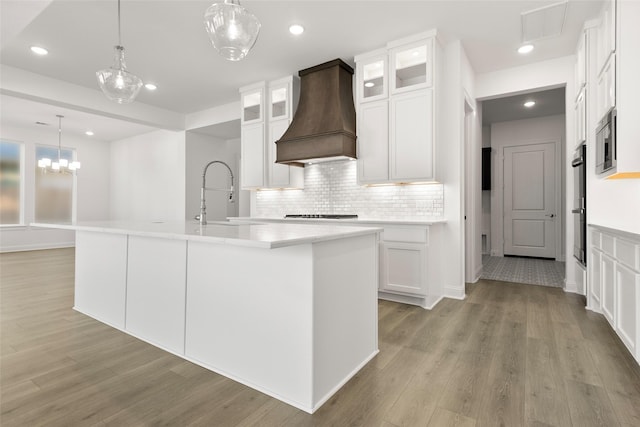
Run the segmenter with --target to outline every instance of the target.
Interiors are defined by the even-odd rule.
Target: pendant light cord
[[[118,45],[121,46],[122,46],[121,39],[121,26],[120,22],[121,18],[120,7],[120,0],[118,0]]]

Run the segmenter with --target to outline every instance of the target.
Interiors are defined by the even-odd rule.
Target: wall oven
[[[574,170],[574,198],[572,211],[574,219],[574,256],[581,265],[586,266],[586,236],[587,232],[586,227],[586,152],[586,147],[583,143],[578,148],[572,161],[572,165]]]
[[[607,113],[599,123],[596,132],[596,173],[599,174],[606,172],[615,170],[616,166],[616,141],[617,113],[615,107],[610,110]]]

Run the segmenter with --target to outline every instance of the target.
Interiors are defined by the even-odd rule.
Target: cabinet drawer
[[[614,246],[615,238],[612,236],[606,234],[602,234],[601,241],[601,247],[604,252],[612,256],[614,256]]]
[[[408,227],[404,228],[396,227],[385,227],[382,239],[385,241],[408,242],[413,243],[428,243],[428,228],[414,227]]]
[[[620,262],[624,264],[634,270],[640,271],[640,245],[636,244],[620,238],[615,238],[615,249],[616,259]]]

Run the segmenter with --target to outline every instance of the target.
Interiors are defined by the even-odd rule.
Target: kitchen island
[[[74,309],[183,358],[258,390],[312,414],[377,353],[378,228],[350,226],[213,222],[205,226],[189,222],[153,222],[110,221],[67,224],[35,224],[31,226],[76,230],[75,297]]]

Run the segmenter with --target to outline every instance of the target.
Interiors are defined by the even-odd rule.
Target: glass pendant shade
[[[241,6],[238,0],[224,0],[224,2],[214,3],[205,11],[204,18],[205,27],[212,43],[221,56],[230,61],[238,61],[244,58],[256,42],[261,25],[257,18],[251,13]]]
[[[142,79],[127,71],[124,56],[124,47],[120,46],[115,46],[114,63],[111,68],[101,70],[96,73],[99,86],[107,98],[118,103],[123,104],[131,103],[135,99],[143,85]]]

